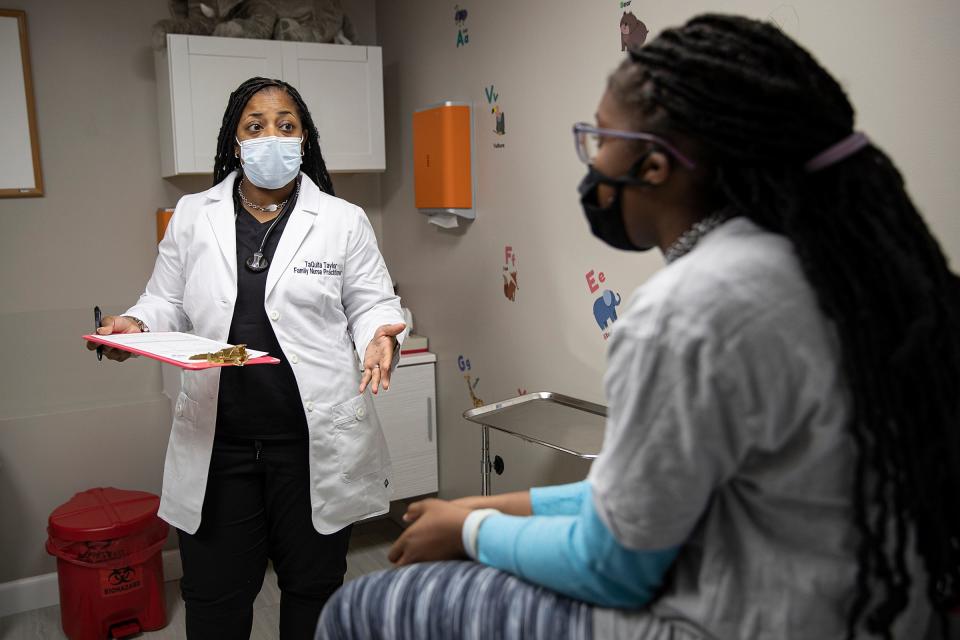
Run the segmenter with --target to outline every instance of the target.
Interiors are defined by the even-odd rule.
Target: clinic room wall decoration
[[[507,244],[504,249],[504,264],[502,268],[503,285],[504,295],[506,299],[512,302],[516,301],[516,293],[519,288],[518,283],[518,278],[517,255],[513,247]]]
[[[468,10],[465,8],[461,8],[460,5],[455,5],[454,10],[454,21],[457,28],[456,47],[459,48],[468,44],[469,44],[469,31],[465,24],[468,17]]]
[[[457,359],[457,366],[463,377],[466,383],[470,399],[471,405],[475,408],[482,407],[485,403],[476,393],[480,380],[478,376],[476,377],[471,373],[472,367],[470,359],[461,354]]]
[[[506,135],[505,122],[505,115],[499,103],[499,94],[496,89],[494,84],[484,87],[484,95],[489,109],[492,116],[492,130],[500,139],[495,141],[493,145],[494,149],[501,149],[505,147],[502,137]]]
[[[32,76],[29,49],[26,12],[18,10],[0,9],[0,112],[3,116],[0,132],[0,197],[35,197],[44,195]]]
[[[606,280],[606,274],[601,271],[590,270],[585,275],[587,287],[591,296],[599,293],[599,297],[593,300],[592,307],[592,312],[595,320],[600,329],[603,340],[609,339],[613,324],[617,319],[617,308],[622,302],[622,297],[619,293],[604,287]]]
[[[648,34],[648,30],[646,25],[636,17],[632,11],[624,11],[620,21],[620,39],[621,51],[625,51],[632,47],[639,47],[643,45]],[[628,0],[627,2],[620,2],[621,7],[632,5]]]

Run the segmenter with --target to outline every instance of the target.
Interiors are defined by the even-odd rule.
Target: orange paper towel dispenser
[[[166,229],[175,210],[171,208],[159,208],[156,212],[157,243],[159,244],[162,240],[165,234]]]
[[[471,219],[475,218],[475,199],[472,160],[473,144],[471,107],[468,103],[446,102],[417,110],[413,117],[413,133],[415,204],[420,211],[430,216],[431,221],[445,227],[456,226],[456,216]]]

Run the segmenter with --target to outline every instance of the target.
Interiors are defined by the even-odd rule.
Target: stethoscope
[[[261,273],[269,268],[270,263],[268,259],[263,256],[263,250],[274,228],[287,212],[290,207],[290,202],[296,202],[299,193],[300,181],[298,180],[294,191],[292,197],[288,199],[280,213],[272,222],[265,233],[258,250],[253,253],[245,262],[246,269],[254,273]],[[240,186],[238,183],[238,195]],[[240,198],[243,199],[242,193]]]

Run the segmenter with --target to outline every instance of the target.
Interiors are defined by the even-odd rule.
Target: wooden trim
[[[14,18],[18,19],[18,27],[24,76],[24,91],[27,102],[27,114],[30,134],[35,186],[31,189],[0,189],[0,197],[38,197],[44,195],[40,155],[39,140],[37,128],[31,66],[30,60],[26,16],[26,12],[21,10],[14,10],[0,9],[0,17]]]

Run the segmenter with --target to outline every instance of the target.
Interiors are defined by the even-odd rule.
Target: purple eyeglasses
[[[609,129],[595,127],[585,123],[581,122],[573,125],[573,133],[578,156],[585,164],[590,165],[595,157],[599,146],[599,138],[610,137],[625,139],[646,141],[660,146],[670,155],[688,169],[694,169],[696,164],[669,142],[662,138],[653,134],[638,132]]]

